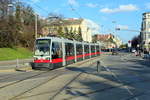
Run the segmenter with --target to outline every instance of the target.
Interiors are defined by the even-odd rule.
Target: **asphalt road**
[[[37,100],[35,99],[42,100],[149,100],[150,96],[150,61],[144,60],[140,57],[137,57],[131,54],[121,53],[121,55],[111,56],[113,55],[105,55],[82,62],[77,63],[69,66],[54,70],[50,71],[38,71],[20,72],[16,72],[0,73],[0,100]],[[101,65],[100,68],[101,72],[97,72],[97,66],[96,61],[100,61]]]

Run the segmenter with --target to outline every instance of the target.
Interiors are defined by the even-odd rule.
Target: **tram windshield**
[[[44,55],[49,55],[50,53],[50,40],[46,39],[38,39],[37,41],[36,39],[35,53],[35,55],[46,56]]]

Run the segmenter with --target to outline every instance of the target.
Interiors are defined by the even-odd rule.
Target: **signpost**
[[[130,53],[131,51],[131,40],[129,40],[128,43],[128,49]]]

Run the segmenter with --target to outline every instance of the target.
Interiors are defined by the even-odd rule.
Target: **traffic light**
[[[115,30],[120,30],[120,28],[116,28]]]

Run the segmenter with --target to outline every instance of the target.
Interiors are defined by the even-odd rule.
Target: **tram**
[[[38,69],[43,68],[53,69],[67,65],[80,61],[94,57],[99,56],[100,56],[101,52],[100,45],[99,43],[95,43],[79,42],[74,40],[70,40],[62,38],[54,37],[40,37],[42,38],[37,38],[35,42],[34,59],[32,68],[34,69]]]

